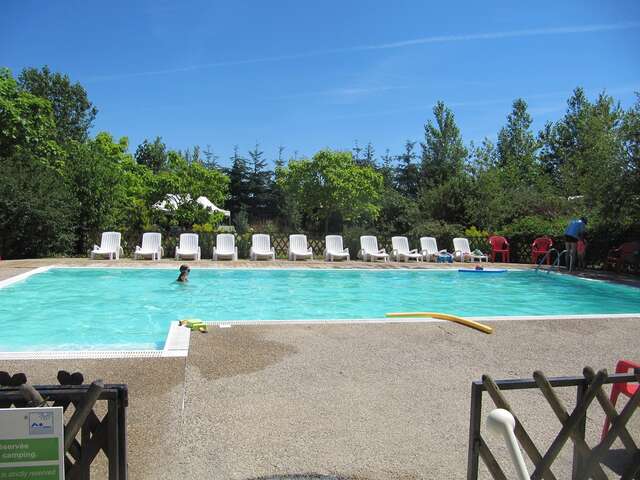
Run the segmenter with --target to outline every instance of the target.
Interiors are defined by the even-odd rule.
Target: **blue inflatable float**
[[[509,270],[506,269],[488,268],[477,269],[467,268],[461,268],[457,271],[463,273],[505,273]]]

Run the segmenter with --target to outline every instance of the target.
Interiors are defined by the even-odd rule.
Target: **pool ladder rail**
[[[558,249],[552,248],[537,262],[537,265],[535,271],[539,271],[542,267],[542,265],[552,253],[556,253],[556,257],[553,263],[545,271],[548,273],[553,270],[554,267],[558,272],[560,268],[567,268],[559,264],[564,254],[565,257],[567,253],[566,249],[558,253]]]

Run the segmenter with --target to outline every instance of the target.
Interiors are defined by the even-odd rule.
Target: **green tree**
[[[375,156],[375,150],[371,142],[368,142],[364,150],[363,158],[360,165],[375,168],[377,167]]]
[[[167,194],[177,195],[185,201],[174,213],[175,225],[179,225],[184,228],[191,228],[193,224],[218,223],[223,219],[220,213],[213,214],[198,205],[196,201],[200,196],[204,196],[217,206],[223,206],[227,197],[229,180],[227,176],[217,170],[210,170],[198,162],[189,162],[177,152],[171,150],[168,155],[168,167],[157,175],[157,188],[155,192],[155,198],[164,199]]]
[[[327,150],[321,150],[312,159],[292,160],[286,167],[279,170],[278,180],[290,196],[294,198],[304,216],[313,224],[322,226],[322,231],[328,233],[330,220],[334,216],[338,216],[341,223],[350,223],[364,217],[375,219],[379,212],[379,200],[383,185],[383,176],[371,168],[358,166],[350,153]]]
[[[230,197],[228,202],[229,208],[233,215],[237,214],[244,205],[245,210],[250,203],[249,182],[249,168],[247,164],[247,160],[239,154],[237,144],[231,157],[232,163],[231,167],[228,171],[229,181]]]
[[[601,222],[620,225],[628,222],[629,218],[622,212],[630,210],[629,205],[634,202],[632,195],[627,187],[630,173],[628,148],[629,130],[625,126],[625,117],[633,119],[633,112],[629,117],[611,97],[602,92],[593,104],[586,97],[582,89],[576,89],[569,100],[566,115],[559,121],[546,127],[540,135],[541,140],[544,144],[543,153],[545,167],[554,174],[560,192],[567,197],[581,198],[582,212],[595,216],[596,223]]]
[[[635,103],[624,115],[623,121],[621,126],[620,135],[623,146],[625,190],[624,196],[625,200],[623,208],[624,210],[623,215],[628,218],[630,224],[640,225],[640,93],[637,93]]]
[[[459,129],[456,124],[454,113],[440,100],[434,107],[433,112],[435,119],[435,124],[430,119],[425,126],[425,140],[422,144],[421,175],[421,186],[426,187],[431,187],[443,184],[451,178],[459,176],[462,172],[465,160],[468,154],[467,150],[464,146]]]
[[[526,185],[536,184],[542,172],[539,165],[536,153],[539,145],[531,129],[532,119],[527,110],[527,104],[523,99],[518,99],[513,102],[512,112],[508,115],[506,126],[502,127],[498,134],[497,149],[498,166],[507,172],[510,181]]]
[[[420,192],[413,215],[415,223],[419,223],[420,219],[429,219],[442,221],[450,223],[465,224],[468,222],[467,203],[469,197],[473,195],[472,189],[472,183],[467,175],[461,173],[458,175],[448,179],[443,183],[430,188],[423,188]]]
[[[25,158],[21,155],[13,157],[15,153],[25,152],[46,164],[52,165],[59,161],[62,152],[55,140],[55,123],[50,102],[27,92],[22,91],[8,69],[2,68],[0,72],[0,158],[17,160]]]
[[[204,159],[204,165],[209,169],[218,169],[219,167],[217,161],[219,157],[215,153],[211,146],[212,145],[207,145],[203,151]]]
[[[67,145],[68,155],[65,165],[65,176],[70,183],[78,203],[78,207],[75,212],[76,238],[77,242],[75,250],[79,253],[85,254],[92,242],[96,241],[102,231],[116,228],[119,222],[117,213],[119,208],[124,202],[124,192],[122,186],[119,164],[121,151],[126,147],[126,143],[114,145],[111,136],[105,133],[100,133],[95,139],[83,143],[73,142]]]
[[[166,168],[168,161],[168,155],[166,146],[162,141],[161,137],[157,137],[152,143],[145,139],[137,148],[135,154],[135,159],[138,164],[147,166],[153,173],[157,173]]]
[[[30,155],[28,151],[19,151],[11,159],[0,158],[0,226],[0,258],[33,258],[73,253],[74,239],[74,214],[77,204],[72,191],[59,170],[49,165],[44,164]]]
[[[403,195],[413,198],[417,197],[420,179],[420,171],[419,167],[415,162],[417,155],[414,151],[416,143],[408,140],[405,143],[405,149],[403,153],[398,156],[399,163],[396,170],[396,180],[397,190]]]
[[[72,83],[68,75],[52,72],[47,65],[40,69],[32,68],[25,68],[19,76],[18,81],[22,89],[36,96],[47,99],[51,103],[57,131],[57,142],[63,144],[73,140],[80,142],[84,141],[88,138],[90,129],[97,114],[97,109],[89,100],[86,90],[78,83]]]
[[[567,160],[571,157],[579,154],[578,134],[585,112],[590,108],[590,103],[583,89],[578,86],[567,102],[567,110],[563,118],[557,122],[548,122],[539,135],[541,146],[540,157],[541,163],[556,186],[566,193],[567,184],[565,186],[561,170]]]
[[[254,148],[248,152],[249,158],[249,170],[247,176],[247,187],[249,195],[247,207],[250,221],[254,221],[260,219],[264,220],[273,214],[272,207],[272,172],[266,169],[267,163],[264,157],[264,152],[260,150],[258,143]]]
[[[277,180],[282,178],[285,167],[284,154],[285,146],[279,146],[278,151],[278,155],[275,161],[274,180],[272,183],[273,195],[272,204],[273,202],[273,211],[276,216],[280,227],[285,231],[298,231],[301,227],[301,214],[295,199],[293,196],[289,195],[285,188],[287,186],[281,181]]]

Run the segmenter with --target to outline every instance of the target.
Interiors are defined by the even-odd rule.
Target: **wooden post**
[[[30,383],[25,383],[21,385],[20,384],[19,389],[22,395],[27,402],[28,407],[39,407],[43,406],[46,402],[40,394]]]
[[[84,400],[78,410],[75,411],[65,428],[64,443],[64,451],[66,452],[75,438],[82,425],[89,414],[93,409],[95,403],[104,389],[104,385],[102,380],[95,380],[91,385]]]
[[[474,382],[472,384],[471,396],[470,417],[468,455],[467,480],[477,480],[479,463],[479,447],[481,439],[480,436],[482,399],[482,391],[481,384]]]
[[[109,463],[108,462],[109,480],[119,480],[119,440],[117,433],[118,423],[118,409],[114,401],[109,401],[108,406],[108,411],[107,415],[108,419],[107,428],[107,448]]]
[[[584,478],[581,470],[584,463],[583,458],[578,449],[574,444],[572,474],[572,480],[579,480]],[[586,414],[578,424],[575,430],[576,434],[583,442],[585,441],[586,423]],[[576,406],[585,400],[584,399],[587,388],[587,384],[582,384],[577,387],[576,398]],[[595,378],[595,374],[591,381]]]

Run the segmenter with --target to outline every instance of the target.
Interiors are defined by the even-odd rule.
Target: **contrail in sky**
[[[173,68],[90,77],[86,81],[105,81],[139,77],[181,73],[205,69],[295,60],[335,54],[404,48],[419,45],[461,42],[504,39],[552,35],[561,35],[606,32],[640,28],[640,22],[625,22],[625,23],[585,25],[530,29],[494,32],[434,36],[424,37],[388,43],[337,48],[333,49],[319,50],[277,56],[273,56],[199,64]]]

